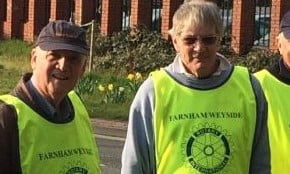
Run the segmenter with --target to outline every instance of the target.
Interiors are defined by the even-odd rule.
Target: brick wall
[[[183,2],[185,0],[163,0],[162,18],[161,28],[161,32],[164,38],[165,38],[169,39],[168,30],[171,29],[172,25],[172,20],[174,13]]]
[[[6,19],[6,9],[7,5],[6,4],[6,0],[1,0],[0,3],[0,38],[3,37],[3,24]]]
[[[122,1],[120,0],[103,0],[102,3],[102,9],[101,26],[101,30],[102,34],[106,35],[110,35],[115,32],[121,31],[122,25]]]
[[[131,18],[130,25],[131,27],[136,26],[146,26],[150,29],[152,22],[152,10],[151,6],[152,2],[151,0],[131,0]]]
[[[0,38],[22,38],[28,41],[33,41],[40,31],[42,27],[46,25],[50,19],[62,19],[69,20],[71,15],[69,10],[63,10],[66,9],[74,9],[75,14],[74,16],[76,24],[84,24],[91,21],[96,15],[97,0],[74,0],[74,5],[72,5],[72,0],[67,1],[55,0],[0,0]],[[241,54],[246,52],[252,45],[254,37],[254,0],[233,0],[232,35],[232,39],[231,46],[235,52]],[[119,32],[122,28],[122,0],[99,0],[102,5],[102,16],[100,21],[102,34],[106,35],[110,35],[114,32]],[[146,25],[150,30],[151,26],[152,11],[151,6],[151,0],[131,0],[131,13],[130,26],[135,26]],[[290,10],[290,5],[289,0],[272,0],[270,39],[270,43],[269,48],[273,50],[277,50],[277,43],[276,38],[279,31],[279,24],[282,17],[286,11]],[[163,36],[169,40],[168,31],[172,26],[172,18],[174,13],[183,0],[163,0],[161,31]],[[218,0],[210,0],[214,2]]]
[[[29,0],[28,7],[27,6],[28,12],[28,18],[26,22],[24,24],[24,40],[31,41],[35,40],[35,38],[44,26],[49,22],[50,14],[50,0]],[[48,8],[43,8],[45,6]]]
[[[279,24],[284,14],[289,10],[290,10],[290,5],[289,0],[272,0],[272,4],[271,21],[270,38],[270,42],[269,47],[270,49],[276,51],[277,49],[277,41],[276,37],[278,36],[279,32]]]
[[[3,23],[3,35],[1,35],[5,38],[18,37],[20,36],[19,25],[19,18],[16,16],[18,16],[19,4],[17,4],[17,0],[7,0],[6,3],[7,6],[6,19]]]
[[[77,0],[75,3],[75,22],[78,24],[84,24],[89,22],[94,18],[96,14],[96,10],[97,6],[96,5],[96,1],[88,0]]]
[[[0,11],[1,9],[0,18],[0,38],[18,38],[23,39],[27,41],[34,41],[36,37],[39,33],[42,28],[51,20],[60,19],[66,20],[70,20],[71,13],[69,9],[77,7],[76,13],[80,24],[88,22],[94,17],[94,6],[89,2],[93,2],[90,0],[76,0],[76,5],[72,7],[71,1],[49,0],[0,0]]]
[[[70,11],[72,10],[71,7],[71,0],[51,0],[50,19],[52,20],[56,20],[60,19],[69,21],[70,19]],[[64,10],[65,9],[67,10]]]
[[[233,2],[233,6],[232,27],[232,37],[231,35],[232,40],[231,45],[232,49],[237,53],[242,54],[249,50],[252,46],[252,45],[254,38],[254,27],[255,29],[254,23],[255,3],[253,0],[234,0]]]

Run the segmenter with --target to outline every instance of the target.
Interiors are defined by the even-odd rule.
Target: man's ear
[[[85,72],[87,63],[87,58],[84,63],[81,71],[82,71],[81,74],[82,77],[84,73]]]
[[[282,37],[281,39],[282,36],[283,38],[282,33],[281,33],[276,37],[278,49],[281,54],[281,45],[282,47],[281,42]]]
[[[36,52],[36,48],[33,48],[30,54],[30,62],[32,70],[36,69],[35,68],[36,60],[37,57]]]
[[[178,54],[179,52],[179,47],[177,41],[178,43],[177,38],[174,34],[174,36],[172,36],[172,42],[175,49]]]
[[[173,29],[173,28],[169,30],[168,29],[168,33],[172,42],[175,49],[178,54],[179,52],[179,48],[177,42],[177,38],[176,34]]]

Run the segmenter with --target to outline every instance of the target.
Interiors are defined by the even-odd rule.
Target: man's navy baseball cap
[[[290,39],[290,11],[288,11],[283,17],[280,24],[280,32],[283,32],[284,36],[288,39]]]
[[[76,25],[66,21],[62,20],[54,20],[56,21],[49,22],[41,31],[38,37],[36,44],[38,46],[43,50],[49,51],[58,50],[69,50],[80,53],[86,55],[88,54],[89,50],[89,48],[86,41],[86,31],[80,27]]]

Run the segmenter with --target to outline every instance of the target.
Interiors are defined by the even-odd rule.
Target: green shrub
[[[239,56],[233,53],[233,51],[228,48],[225,48],[219,51],[228,58],[230,62],[236,65],[239,65],[244,66],[248,68],[250,72],[256,72],[273,64],[280,56],[276,51],[276,53],[269,50],[270,49],[262,48],[252,48],[249,53],[245,55]]]
[[[171,44],[167,40],[163,39],[159,33],[146,30],[147,29],[140,29],[134,28],[132,29],[123,31],[116,33],[110,37],[104,37],[97,32],[95,42],[95,47],[94,68],[97,69],[108,69],[112,70],[116,72],[124,72],[128,73],[135,72],[140,72],[142,73],[151,71],[167,65],[173,60],[175,53]]]

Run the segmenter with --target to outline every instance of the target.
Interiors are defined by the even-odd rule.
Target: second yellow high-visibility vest
[[[17,120],[19,136],[19,145],[21,168],[23,174],[66,174],[70,173],[87,174],[99,174],[100,172],[99,156],[89,119],[87,111],[79,98],[74,92],[70,92],[69,97],[72,102],[75,114],[74,120],[73,120],[68,123],[53,123],[46,120],[33,110],[21,100],[11,95],[6,95],[0,96],[0,99],[6,103],[14,106],[17,112]]]
[[[171,173],[178,174],[195,174],[226,173],[245,174],[249,172],[249,167],[256,121],[256,101],[247,70],[241,67],[236,67],[228,81],[222,85],[210,90],[194,89],[184,86],[177,82],[163,70],[157,71],[152,73],[155,92],[154,130],[156,163],[157,174],[167,174]]]
[[[283,83],[276,78],[270,73],[266,70],[263,70],[255,74],[255,75],[259,80],[261,84],[268,102],[268,121],[269,137],[271,156],[271,170],[272,174],[288,174],[290,171],[290,158],[289,160],[290,154],[290,108],[288,102],[290,98],[290,85]]]

